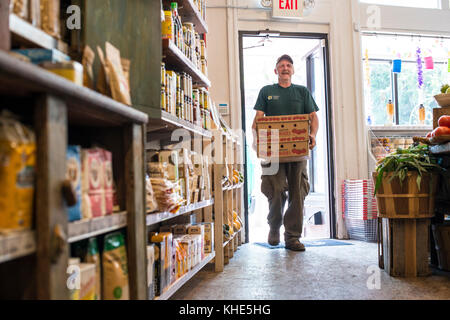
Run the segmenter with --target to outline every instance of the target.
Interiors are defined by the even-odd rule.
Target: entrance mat
[[[334,246],[340,246],[353,245],[352,243],[330,239],[320,239],[318,240],[301,240],[301,241],[305,246],[306,247],[315,247]],[[276,246],[272,246],[267,243],[257,242],[256,242],[252,244],[256,245],[270,249],[284,249],[285,247],[284,243],[280,243],[280,244]]]

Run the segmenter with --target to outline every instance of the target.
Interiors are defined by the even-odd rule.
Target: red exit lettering
[[[298,0],[279,0],[279,7],[280,9],[289,10],[298,10]]]

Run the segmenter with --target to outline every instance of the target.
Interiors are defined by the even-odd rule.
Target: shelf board
[[[120,213],[116,213],[107,216],[96,218],[83,220],[69,223],[68,225],[69,233],[69,238],[68,242],[71,243],[104,234],[124,228],[127,226],[127,212],[121,212]]]
[[[205,21],[202,17],[198,9],[194,4],[192,0],[177,0],[179,6],[178,10],[182,21],[182,23],[189,22],[193,23],[196,31],[200,34],[208,33],[208,29],[207,25]],[[164,0],[165,4],[170,4],[171,1]]]
[[[49,94],[58,97],[67,103],[68,109],[68,118],[70,123],[76,123],[84,125],[89,124],[99,126],[114,126],[132,123],[144,124],[148,122],[148,115],[85,87],[76,84],[66,79],[41,68],[30,63],[22,61],[10,55],[4,51],[0,51],[0,94],[7,96],[33,97],[37,94]]]
[[[234,239],[238,234],[239,233],[240,233],[242,229],[239,230],[233,234],[233,236],[228,240],[223,243],[223,248],[225,248],[230,242],[234,240]]]
[[[175,71],[184,72],[188,73],[192,78],[193,82],[195,86],[199,86],[210,87],[211,83],[209,79],[194,65],[172,41],[166,39],[162,40],[163,54],[163,59],[166,65],[166,69],[174,69]]]
[[[171,131],[175,129],[183,129],[187,130],[191,133],[200,135],[207,138],[212,138],[213,134],[210,130],[203,129],[203,128],[187,121],[179,118],[163,110],[154,108],[148,108],[146,111],[149,117],[147,127],[148,141],[154,140],[156,139],[152,139],[152,131],[155,135],[159,135],[155,132],[167,131]]]
[[[17,43],[23,45],[31,47],[37,47],[47,49],[56,49],[66,54],[70,53],[69,52],[69,46],[65,43],[57,39],[23,19],[12,13],[11,13],[9,17],[9,21],[11,34],[13,43]]]
[[[12,232],[7,234],[0,234],[0,263],[2,263],[35,253],[36,251],[36,245],[35,232],[31,230],[25,230],[23,231]]]
[[[214,205],[214,199],[209,199],[211,200],[207,200],[196,203],[181,207],[179,211],[175,214],[168,212],[163,212],[151,213],[147,214],[147,219],[146,217],[147,225],[148,226],[156,224],[157,224],[164,221],[169,220],[174,218],[185,214],[191,212],[210,206]]]
[[[176,292],[188,281],[194,276],[206,265],[215,257],[215,252],[212,252],[207,256],[198,264],[192,269],[180,278],[173,283],[164,293],[160,296],[155,297],[154,300],[167,300]]]
[[[412,134],[410,133],[417,134],[425,134],[433,130],[433,126],[369,126],[368,128],[375,133],[384,133],[382,134],[391,133],[396,134],[405,133]]]
[[[440,145],[431,146],[430,149],[431,153],[434,154],[438,155],[445,154],[450,154],[450,142],[448,142],[448,143]]]

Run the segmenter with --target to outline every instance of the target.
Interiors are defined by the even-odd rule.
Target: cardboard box
[[[45,62],[60,62],[69,61],[72,59],[62,52],[55,49],[21,49],[17,50],[13,50],[13,52],[20,54],[29,58],[32,64],[39,64]]]
[[[155,244],[151,244],[147,246],[147,283],[148,299],[151,300],[155,297],[155,287],[154,289],[155,284],[154,279],[155,281]]]
[[[308,115],[286,115],[288,116],[264,117],[257,121],[257,150],[258,158],[273,160],[278,150],[278,156],[277,160],[281,162],[286,161],[300,161],[309,158],[309,137],[310,127]],[[276,135],[274,130],[277,130],[278,135]]]
[[[444,108],[440,107],[438,108],[434,108],[433,111],[433,127],[434,129],[438,127],[438,121],[440,117],[446,115],[450,115],[450,107],[446,107]]]
[[[204,252],[205,254],[209,254],[213,252],[214,250],[214,223],[212,222],[205,222],[201,224],[204,226]]]

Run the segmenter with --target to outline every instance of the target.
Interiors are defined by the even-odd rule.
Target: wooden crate
[[[381,241],[382,252],[380,259],[380,267],[383,267],[386,272],[395,277],[408,277],[427,276],[431,274],[429,266],[429,235],[430,219],[392,219],[382,218]]]
[[[439,176],[435,175],[423,174],[419,191],[417,183],[417,173],[409,173],[407,178],[402,184],[397,177],[390,182],[391,172],[384,177],[381,185],[376,195],[379,215],[382,218],[409,219],[426,218],[430,218],[434,216],[435,198],[435,194],[438,186]],[[374,184],[375,183],[377,174],[373,173]]]
[[[435,241],[435,246],[438,258],[439,268],[443,270],[450,271],[450,225],[433,225],[432,228],[433,234]]]
[[[446,108],[439,107],[441,108],[434,108],[433,111],[433,128],[437,128],[438,126],[438,121],[441,116],[446,115],[450,115],[450,107],[444,107]]]

